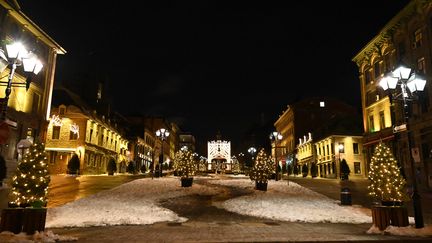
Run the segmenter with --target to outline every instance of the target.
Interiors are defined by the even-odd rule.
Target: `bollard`
[[[352,205],[352,201],[350,189],[345,187],[346,188],[341,188],[340,197],[341,205]]]

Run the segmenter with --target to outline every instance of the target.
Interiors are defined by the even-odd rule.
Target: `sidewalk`
[[[120,226],[76,228],[51,229],[55,234],[79,237],[77,242],[179,242],[345,242],[349,241],[356,242],[371,242],[375,241],[386,242],[431,242],[431,239],[406,237],[383,235],[368,235],[364,233],[369,229],[370,224],[363,224],[359,225],[349,224],[312,224],[296,223],[276,222],[268,220],[259,220],[255,222],[239,223],[233,222],[227,217],[225,221],[205,222],[196,222],[192,220],[184,223],[160,223],[144,226]]]

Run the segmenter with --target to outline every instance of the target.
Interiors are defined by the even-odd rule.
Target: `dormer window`
[[[60,107],[59,110],[59,115],[64,115],[66,111],[66,107]]]

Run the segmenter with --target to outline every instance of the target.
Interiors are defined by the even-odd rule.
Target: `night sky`
[[[163,4],[158,1],[126,2],[92,1],[19,1],[23,12],[27,15],[68,52],[65,56],[59,56],[55,82],[69,86],[81,87],[84,82],[106,81],[114,108],[123,114],[163,115],[179,123],[182,130],[192,132],[200,140],[212,139],[219,130],[225,138],[237,142],[245,131],[261,120],[274,121],[290,102],[306,97],[326,95],[336,97],[360,109],[360,92],[357,67],[350,59],[377,34],[383,26],[407,4],[409,0],[311,1],[187,1]]]

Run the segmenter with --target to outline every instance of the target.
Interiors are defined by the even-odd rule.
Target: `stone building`
[[[369,165],[375,146],[381,141],[387,143],[391,148],[402,169],[404,175],[411,184],[414,173],[420,189],[432,189],[432,78],[432,1],[413,0],[390,20],[375,37],[370,40],[351,60],[358,65],[361,92],[364,134],[364,144],[366,160]],[[395,93],[386,92],[378,85],[383,77],[401,65],[411,68],[413,72],[427,80],[424,91],[412,93],[412,99],[407,102],[409,122],[405,123],[402,101],[396,98]],[[411,144],[415,156],[411,156],[408,144],[408,134],[402,127],[409,125]]]
[[[52,96],[52,92],[56,67],[57,56],[67,53],[62,47],[22,12],[17,1],[8,1],[0,0],[0,37],[1,43],[19,41],[24,45],[27,50],[34,52],[41,61],[43,65],[42,70],[35,76],[31,79],[31,83],[26,87],[28,74],[24,73],[22,67],[17,67],[12,81],[14,84],[11,91],[7,105],[6,122],[2,127],[2,133],[7,135],[0,143],[0,154],[7,160],[8,178],[16,167],[18,158],[17,145],[21,140],[26,139],[30,141],[39,140],[44,142],[47,129],[51,106]],[[10,65],[5,67],[0,74],[2,82],[6,82],[10,71]],[[2,99],[6,88],[3,83],[0,87],[0,92]],[[1,46],[2,51],[5,51],[5,46]],[[0,102],[0,106],[4,106],[4,102]]]
[[[46,150],[48,153],[49,170],[51,174],[67,173],[67,163],[74,154],[78,155],[80,162],[79,174],[101,174],[106,173],[107,164],[110,159],[114,159],[117,164],[117,172],[125,172],[127,164],[130,160],[130,153],[128,149],[128,142],[120,132],[118,127],[103,115],[99,115],[88,107],[77,95],[64,88],[56,88],[53,93],[59,106],[54,106],[51,112],[51,117],[47,133]]]
[[[277,145],[277,155],[279,163],[283,165],[296,163],[296,159],[297,149],[300,144],[299,142],[299,138],[303,138],[310,133],[314,134],[319,128],[321,133],[332,134],[330,123],[334,124],[333,120],[342,119],[349,117],[353,117],[354,118],[358,116],[356,108],[336,99],[329,97],[312,97],[303,99],[287,106],[287,109],[282,113],[274,124],[276,131],[281,133],[282,138]]]

